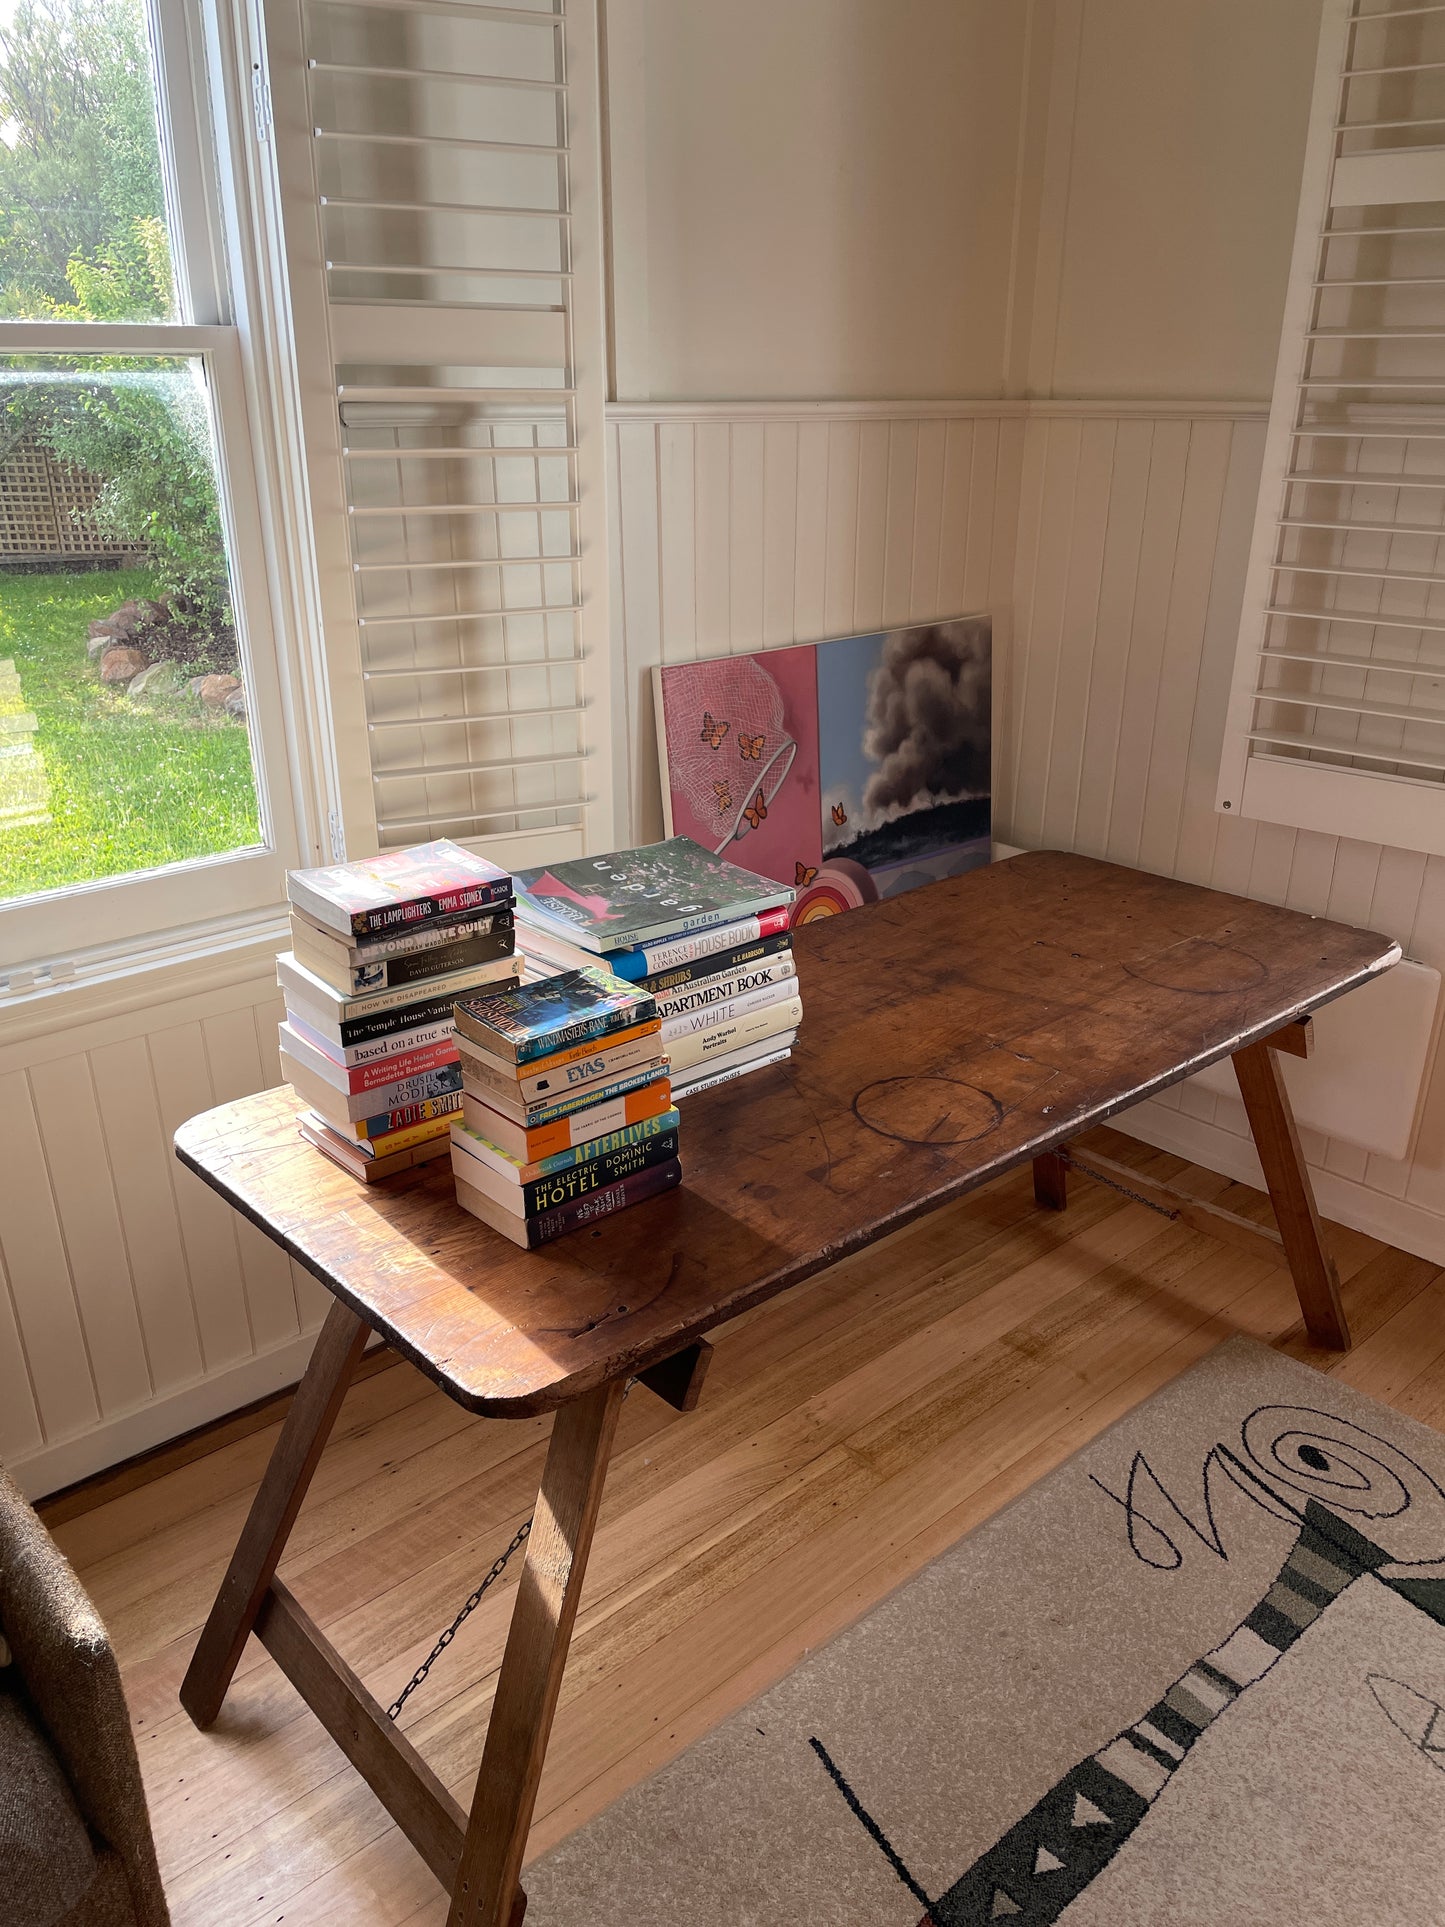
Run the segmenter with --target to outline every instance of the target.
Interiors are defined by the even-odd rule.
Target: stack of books
[[[454,1018],[462,1082],[462,1119],[451,1126],[452,1165],[460,1204],[520,1247],[534,1248],[678,1184],[678,1126],[655,999],[594,963],[496,993],[459,997]]]
[[[518,941],[530,969],[572,969],[597,962],[655,1000],[677,1099],[788,1058],[803,1015],[788,925],[794,890],[727,862],[680,835],[654,846],[518,873],[517,882]]]
[[[368,1183],[448,1151],[450,1125],[461,1112],[461,1073],[453,1023],[454,1000],[482,988],[504,988],[518,981],[512,877],[497,866],[449,841],[438,841],[367,860],[288,874],[292,949],[278,958],[277,970],[288,1013],[280,1031],[282,1073],[308,1107],[300,1116],[301,1135],[352,1174]]]

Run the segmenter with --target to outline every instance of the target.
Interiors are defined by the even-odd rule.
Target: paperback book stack
[[[458,998],[454,1015],[462,1081],[462,1119],[451,1128],[452,1165],[460,1204],[523,1248],[534,1248],[678,1184],[678,1126],[655,999],[593,963],[500,992]]]
[[[299,1116],[302,1136],[354,1175],[369,1182],[448,1151],[450,1125],[461,1112],[461,1069],[452,1022],[456,997],[517,982],[512,877],[497,866],[449,841],[438,841],[355,863],[289,873],[292,949],[278,958],[278,976],[288,1012],[280,1031],[282,1073],[308,1108]]]
[[[789,908],[795,891],[716,857],[691,838],[680,836],[656,845],[520,873],[517,879],[518,942],[530,968],[567,969],[596,961],[655,1000],[677,1099],[788,1058],[803,1014],[789,932]]]

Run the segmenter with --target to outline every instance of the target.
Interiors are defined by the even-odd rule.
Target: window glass
[[[0,900],[256,846],[263,840],[247,720],[248,697],[221,524],[204,363],[187,358],[0,357]]]
[[[164,320],[174,317],[173,278],[157,135],[156,92],[143,8],[138,0],[0,0],[0,319],[123,321]]]

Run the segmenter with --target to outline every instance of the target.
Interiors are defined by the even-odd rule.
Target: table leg
[[[217,1716],[370,1332],[360,1316],[337,1300],[324,1323],[188,1669],[179,1694],[183,1706],[199,1729],[209,1727]]]
[[[1061,1156],[1051,1151],[1034,1156],[1033,1162],[1034,1200],[1039,1207],[1060,1211],[1067,1207],[1067,1168]]]
[[[520,1900],[519,1875],[625,1385],[620,1378],[560,1409],[555,1420],[534,1522],[502,1663],[447,1927],[510,1927]]]
[[[1349,1350],[1351,1342],[1335,1263],[1325,1244],[1310,1178],[1302,1155],[1295,1122],[1277,1057],[1267,1042],[1253,1044],[1233,1054],[1234,1067],[1308,1333],[1314,1343],[1331,1350]]]

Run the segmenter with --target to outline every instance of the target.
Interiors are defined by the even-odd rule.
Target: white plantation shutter
[[[1445,213],[1445,7],[1326,0],[1290,285],[1217,799],[1231,813],[1434,852],[1445,852]]]
[[[519,867],[611,846],[613,822],[602,439],[603,361],[595,0],[500,6],[462,0],[301,0],[269,0],[268,34],[275,128],[306,427],[306,478],[321,563],[321,594],[347,839],[355,855],[373,838],[383,849],[447,835]]]

